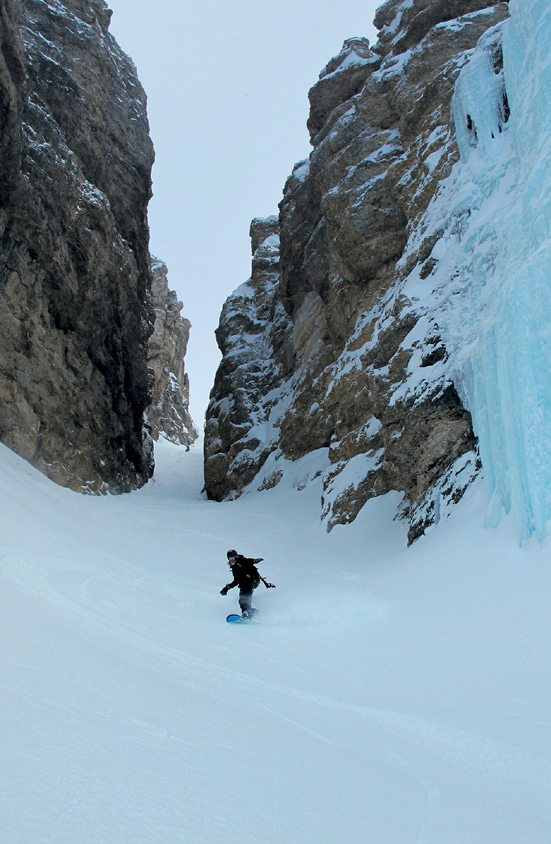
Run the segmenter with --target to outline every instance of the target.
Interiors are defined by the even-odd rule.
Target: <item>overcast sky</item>
[[[344,39],[364,35],[372,44],[377,36],[371,22],[379,2],[375,0],[108,0],[113,16],[110,29],[123,49],[133,58],[148,98],[148,115],[157,157],[152,176],[154,196],[149,207],[152,254],[168,263],[170,285],[184,303],[183,314],[193,322],[186,363],[190,379],[192,417],[201,429],[219,355],[214,335],[223,302],[230,293],[250,276],[249,224],[252,218],[277,214],[284,184],[295,163],[309,155],[310,147],[305,124],[308,116],[308,91],[327,62],[340,51]]]

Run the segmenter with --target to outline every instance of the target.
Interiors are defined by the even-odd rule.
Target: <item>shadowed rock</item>
[[[148,132],[145,97],[134,66],[107,31],[111,14],[103,0],[21,0],[3,0],[1,5],[0,118],[0,440],[60,484],[79,491],[123,492],[144,484],[153,472],[152,443],[144,422],[144,412],[151,402],[151,375],[147,367],[148,341],[155,320],[149,297],[151,284],[147,206],[151,193],[152,144]]]
[[[154,311],[155,319],[153,330],[148,342],[148,365],[153,372],[152,401],[147,413],[153,438],[157,440],[160,435],[172,442],[184,445],[190,445],[198,435],[189,413],[189,380],[184,366],[184,362],[191,326],[189,320],[179,316],[183,306],[178,300],[176,293],[168,288],[167,265],[157,259],[152,259],[152,274],[151,303]]]

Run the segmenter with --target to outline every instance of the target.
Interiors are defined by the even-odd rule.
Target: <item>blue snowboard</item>
[[[256,610],[252,615],[248,616],[244,616],[236,614],[231,614],[227,616],[226,621],[229,623],[247,623],[251,621],[256,614]]]

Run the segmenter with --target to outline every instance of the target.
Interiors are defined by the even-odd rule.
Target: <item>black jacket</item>
[[[254,558],[246,558],[242,555],[238,555],[234,564],[231,568],[234,579],[231,583],[227,584],[227,590],[239,585],[240,590],[247,592],[257,588],[260,582],[260,576],[255,564]]]

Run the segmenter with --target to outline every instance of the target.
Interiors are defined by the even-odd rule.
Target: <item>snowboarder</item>
[[[247,558],[232,549],[227,552],[228,563],[231,569],[234,578],[232,582],[223,587],[220,594],[225,596],[229,590],[236,586],[239,586],[239,604],[243,618],[250,618],[258,611],[251,606],[253,592],[258,586],[261,580],[267,588],[275,588],[275,585],[267,582],[259,573],[256,564],[261,562],[264,558]]]

